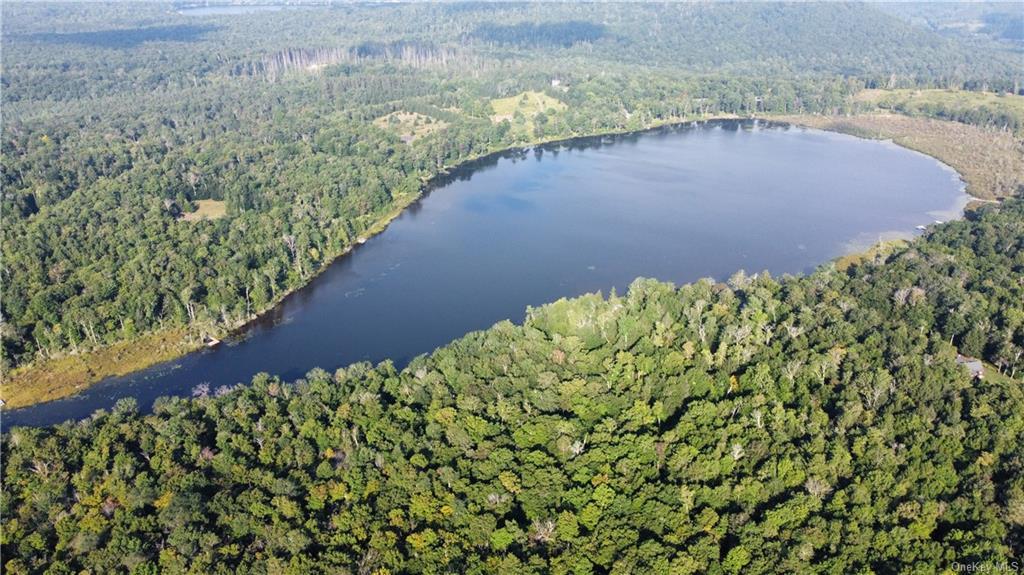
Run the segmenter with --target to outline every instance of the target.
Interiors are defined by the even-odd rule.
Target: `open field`
[[[71,355],[25,366],[7,373],[0,389],[0,395],[8,408],[15,408],[72,395],[94,383],[108,377],[123,375],[179,356],[197,347],[188,343],[183,330],[164,330],[82,354]]]
[[[184,221],[190,221],[211,220],[220,219],[226,215],[226,202],[215,200],[197,200],[198,207],[196,211],[183,214],[181,218]]]
[[[404,143],[409,143],[443,129],[447,127],[447,123],[423,114],[412,112],[397,111],[376,119],[373,124],[382,129],[397,133]]]
[[[542,92],[530,91],[509,97],[491,100],[491,105],[494,112],[492,118],[496,123],[506,119],[511,120],[517,111],[525,117],[529,119],[541,112],[546,112],[550,110],[560,111],[565,109],[566,105],[560,101]]]
[[[896,111],[906,114],[952,119],[966,123],[1014,128],[1020,135],[1024,129],[1024,96],[989,92],[939,89],[902,89],[890,90],[870,89],[862,91],[855,96],[855,101],[861,104],[872,105],[883,110]]]
[[[923,105],[928,104],[941,104],[967,108],[986,106],[1002,109],[1024,117],[1024,96],[986,92],[959,90],[935,89],[895,89],[891,90],[877,89],[866,89],[858,93],[855,97],[855,101],[885,104],[891,102],[905,102]]]
[[[534,91],[528,91],[510,97],[490,100],[491,106],[494,113],[491,117],[493,122],[499,123],[507,119],[512,125],[513,131],[529,137],[533,134],[534,120],[540,113],[559,112],[567,107],[564,103],[542,92]]]
[[[489,118],[497,123],[503,120],[513,121],[517,112],[528,121],[542,112],[546,113],[552,109],[560,113],[565,107],[565,103],[542,92],[529,91],[504,98],[497,98],[490,101],[490,105],[495,111],[495,115]]]
[[[814,115],[782,116],[776,119],[810,127],[845,133],[866,138],[891,140],[900,145],[932,156],[952,167],[962,176],[967,184],[967,192],[980,199],[991,200],[1006,198],[1016,194],[1024,184],[1024,141],[1005,130],[988,129],[956,122],[886,113],[873,113],[853,116],[818,116]]]

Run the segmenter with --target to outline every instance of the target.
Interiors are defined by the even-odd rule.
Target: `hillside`
[[[139,416],[130,400],[83,423],[44,429],[14,429],[2,436],[5,572],[108,570],[212,573],[246,571],[399,573],[602,573],[941,572],[953,557],[960,563],[1005,561],[1024,553],[1024,392],[1019,378],[1024,340],[1024,202],[985,208],[966,221],[944,224],[881,262],[867,262],[841,273],[827,267],[807,277],[775,279],[738,273],[726,284],[703,282],[680,287],[639,279],[625,296],[586,296],[530,310],[524,326],[502,323],[415,360],[406,370],[358,364],[331,374],[316,369],[294,384],[261,375],[249,386],[192,399],[163,400],[153,415]],[[975,381],[956,361],[957,351],[987,360],[986,378]]]

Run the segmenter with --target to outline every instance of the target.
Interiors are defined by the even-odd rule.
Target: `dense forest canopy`
[[[998,565],[1024,554],[1024,202],[1011,199],[932,229],[909,245],[800,277],[736,274],[726,282],[707,280],[680,287],[642,278],[625,294],[594,294],[530,309],[523,326],[504,322],[416,359],[407,367],[359,364],[289,382],[261,374],[249,386],[197,385],[195,397],[163,399],[146,415],[129,399],[84,421],[50,427],[5,429],[1,439],[0,548],[4,573],[575,573],[937,573],[962,565]],[[278,10],[196,16],[168,3],[3,2],[0,174],[2,193],[2,366],[5,371],[178,328],[194,341],[231,330],[279,301],[421,194],[426,183],[455,164],[504,148],[722,115],[845,114],[868,108],[971,124],[974,136],[998,133],[1019,150],[1021,70],[1014,6],[896,6],[853,3],[505,4],[492,3],[295,5]],[[960,354],[984,360],[985,378],[973,379]],[[985,93],[964,101],[963,89]]]
[[[220,78],[239,62],[290,49],[325,49],[346,47],[370,40],[381,42],[429,39],[498,63],[551,61],[585,57],[588,61],[662,67],[684,72],[789,75],[830,74],[918,83],[942,84],[947,87],[970,82],[1011,82],[1020,75],[1018,55],[995,40],[968,49],[962,40],[914,26],[875,7],[857,3],[806,4],[708,3],[646,4],[406,4],[307,6],[274,12],[197,17],[179,14],[169,5],[18,3],[11,3],[4,22],[5,40],[12,48],[4,56],[10,99],[22,99],[21,84],[36,95],[41,76],[73,72],[98,75],[96,56],[101,55],[118,78],[118,89],[144,89],[148,84]],[[132,85],[131,70],[155,72]],[[77,51],[54,53],[53,44],[81,46]],[[175,58],[159,57],[157,67],[149,56],[171,49]]]
[[[880,9],[898,16],[915,25],[947,35],[962,37],[980,36],[1015,44],[1017,50],[1024,49],[1024,13],[1016,2],[949,2],[945,3],[889,2],[880,2],[876,6]]]
[[[1019,382],[993,371],[978,381],[959,363],[950,339],[963,341],[962,350],[1007,368],[1024,346],[1024,202],[1014,201],[935,230],[884,261],[861,263],[842,273],[829,266],[805,278],[734,275],[727,284],[704,281],[681,287],[639,279],[624,296],[590,295],[529,310],[523,327],[505,322],[452,343],[398,372],[389,364],[356,364],[331,374],[319,369],[290,384],[262,374],[243,388],[197,389],[197,398],[161,401],[152,415],[140,416],[131,399],[86,421],[44,429],[17,428],[3,436],[3,558],[7,573],[105,571],[133,572],[441,573],[939,573],[954,564],[995,564],[1024,554],[1024,390]]]

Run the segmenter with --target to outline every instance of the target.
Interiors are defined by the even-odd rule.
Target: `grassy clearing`
[[[447,123],[423,114],[412,112],[397,111],[372,121],[374,125],[382,129],[397,133],[404,143],[409,143],[443,129],[447,127]]]
[[[6,403],[7,408],[15,408],[72,395],[94,383],[107,377],[123,375],[179,356],[196,348],[188,342],[184,330],[166,330],[82,354],[72,355],[24,366],[7,373],[0,389],[0,395]]]
[[[490,100],[490,107],[495,110],[495,115],[489,118],[497,122],[504,120],[512,120],[517,112],[527,119],[534,117],[543,112],[546,113],[552,109],[559,113],[565,108],[565,104],[560,100],[542,92],[534,92],[530,91],[512,96]]]
[[[900,145],[933,156],[955,169],[966,180],[968,193],[978,198],[990,200],[1013,196],[1024,183],[1024,143],[1011,132],[984,128],[955,122],[885,113],[873,113],[846,117],[822,116],[783,116],[778,119],[800,125],[845,133],[867,138],[891,140]]]
[[[984,373],[984,379],[991,385],[1010,385],[1014,384],[1018,385],[1024,381],[1024,372],[1017,370],[1012,378],[1009,373],[1000,373],[999,367],[983,361]]]
[[[528,91],[514,96],[491,100],[491,105],[494,112],[493,121],[498,122],[504,119],[511,119],[517,111],[527,118],[552,109],[556,111],[564,110],[566,105],[559,100],[542,92],[534,91]]]
[[[871,89],[862,91],[855,96],[855,101],[870,104],[889,110],[899,109],[912,114],[928,115],[929,110],[940,110],[966,112],[983,108],[1017,118],[1019,123],[1024,123],[1024,96],[960,90],[932,89],[906,89],[890,90]]]
[[[512,125],[513,131],[529,136],[533,134],[534,120],[540,113],[551,114],[557,113],[565,109],[566,105],[561,101],[542,92],[534,91],[528,91],[510,97],[490,100],[491,106],[494,113],[491,118],[494,123],[499,123],[507,119]]]
[[[878,243],[866,250],[853,253],[838,257],[833,262],[836,269],[844,272],[853,266],[868,262],[883,260],[892,254],[900,250],[908,245],[908,241],[901,239],[895,239]]]
[[[196,211],[183,214],[181,218],[184,221],[214,220],[219,219],[225,216],[227,211],[225,202],[217,200],[197,200],[198,207]]]

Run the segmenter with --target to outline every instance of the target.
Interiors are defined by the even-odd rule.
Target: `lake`
[[[746,121],[726,121],[687,125],[640,134],[581,140],[499,155],[461,168],[390,224],[389,229],[356,248],[234,340],[128,376],[108,379],[76,396],[4,413],[4,425],[43,425],[85,416],[130,396],[147,412],[158,395],[189,395],[197,385],[207,383],[212,388],[247,381],[261,370],[294,380],[316,366],[331,370],[356,361],[392,359],[399,366],[460,336],[506,319],[522,322],[526,307],[588,292],[624,291],[638,275],[683,283],[710,276],[723,281],[737,270],[804,273],[835,257],[871,245],[880,238],[909,237],[917,226],[960,216],[967,199],[957,173],[933,159],[891,144],[826,132]]]
[[[211,5],[207,6],[192,6],[180,8],[178,14],[189,16],[210,16],[233,15],[247,14],[265,12],[275,12],[287,9],[301,8],[298,6],[273,5]]]

